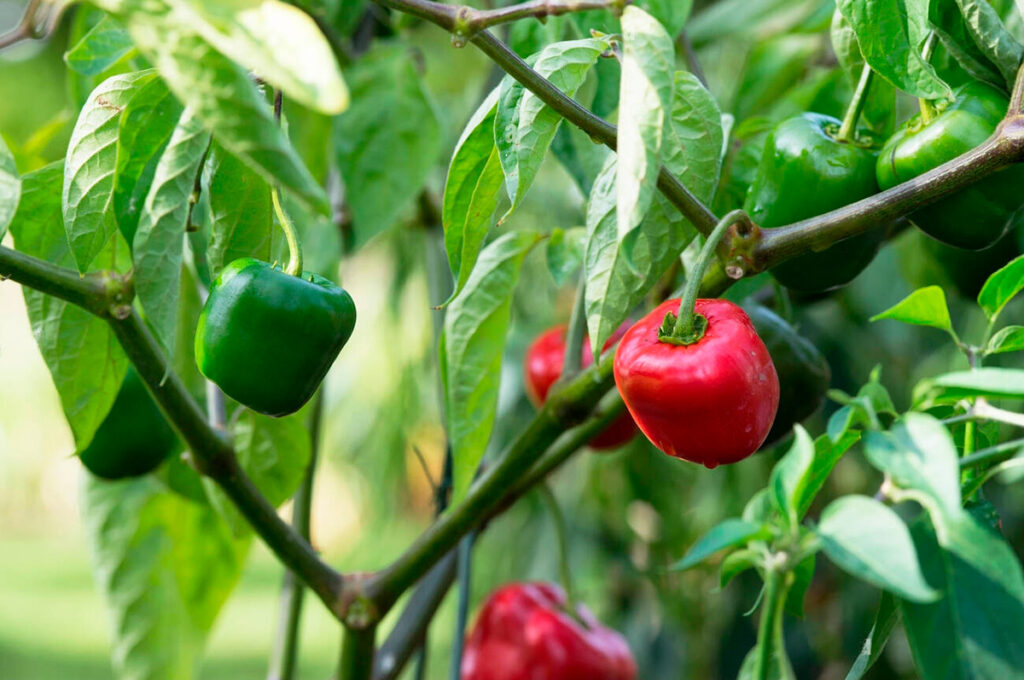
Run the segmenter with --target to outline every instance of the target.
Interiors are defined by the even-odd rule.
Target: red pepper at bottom
[[[577,606],[578,620],[566,613],[564,592],[557,586],[549,583],[513,583],[496,590],[486,601],[466,642],[461,668],[461,680],[635,680],[637,673],[636,664],[624,638],[618,633],[601,625],[585,606]]]
[[[666,301],[634,325],[620,341],[614,361],[614,377],[620,393],[635,422],[654,445],[669,455],[702,464],[709,468],[742,460],[757,450],[770,430],[778,407],[780,391],[777,373],[768,351],[744,311],[727,300],[697,299],[694,310],[708,321],[704,336],[690,345],[679,345],[659,340],[659,330],[669,312],[678,313],[679,300]]]

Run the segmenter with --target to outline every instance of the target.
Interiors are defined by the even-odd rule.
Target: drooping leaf
[[[1008,303],[1014,297],[1024,288],[1024,256],[1020,256],[992,274],[985,283],[977,298],[978,302],[990,321],[994,320]]]
[[[868,635],[845,680],[861,680],[878,659],[883,651],[892,631],[900,618],[900,614],[897,604],[897,599],[887,591],[882,594],[872,628]]]
[[[152,680],[174,680],[195,677],[206,637],[216,617],[240,576],[249,542],[234,540],[224,523],[213,510],[169,490],[151,476],[114,482],[103,481],[88,474],[84,484],[83,514],[95,575],[111,616],[112,660],[116,677]]]
[[[494,125],[495,140],[511,206],[501,220],[506,219],[520,204],[533,181],[563,118],[533,93],[510,77],[506,77],[499,89]],[[588,38],[583,40],[566,41],[547,46],[531,60],[534,69],[569,97],[574,96],[600,55],[608,49],[610,44],[605,38]]]
[[[504,344],[510,316],[511,296],[516,283],[523,258],[538,241],[538,235],[530,230],[505,233],[482,250],[478,262],[461,293],[452,300],[447,309],[439,350],[444,388],[447,429],[454,460],[454,498],[458,499],[465,495],[489,440],[495,417]]]
[[[880,502],[866,496],[848,495],[835,500],[824,511],[816,531],[821,540],[824,551],[832,561],[852,575],[913,602],[930,602],[938,598],[940,594],[930,586],[923,576],[914,545],[907,527],[895,512]]]
[[[498,193],[504,178],[494,137],[494,120],[499,91],[496,87],[473,114],[458,143],[450,163],[444,193],[442,215],[445,237],[445,247],[455,283],[452,296],[457,295],[468,279],[492,222],[492,217],[497,205]]]
[[[689,549],[684,557],[670,568],[674,571],[682,571],[697,565],[715,553],[721,550],[738,546],[753,540],[761,540],[770,538],[771,534],[766,525],[750,522],[736,518],[730,518],[722,521],[703,536]]]
[[[386,46],[371,51],[348,73],[353,95],[353,105],[335,121],[334,142],[338,166],[346,185],[346,201],[351,209],[356,244],[361,245],[377,234],[388,229],[409,208],[420,193],[441,152],[441,129],[434,103],[423,82],[413,58],[405,47]]]
[[[561,286],[566,284],[582,265],[584,244],[586,233],[586,229],[579,227],[569,229],[555,228],[548,239],[546,252],[548,268],[557,285]]]
[[[118,228],[112,207],[120,116],[137,89],[156,77],[152,71],[145,71],[111,77],[94,90],[79,115],[68,146],[62,197],[63,222],[75,264],[80,272],[85,273]]]
[[[979,47],[965,21],[958,0],[938,0],[928,3],[928,15],[930,23],[942,44],[949,53],[966,72],[975,78],[1001,88],[1006,87],[1006,83],[999,69]],[[1000,40],[992,35],[993,47]]]
[[[114,180],[113,207],[118,226],[129,245],[133,243],[140,215],[150,188],[158,162],[181,116],[183,107],[171,93],[162,79],[154,77],[135,91],[120,117],[117,141],[117,156]]]
[[[149,324],[169,356],[173,355],[179,286],[186,224],[191,194],[211,137],[191,110],[185,109],[155,170],[152,183],[141,213],[133,245],[134,287]]]
[[[1004,87],[1011,90],[1024,53],[1024,48],[1006,28],[997,12],[987,0],[956,0],[956,5],[960,8],[967,33],[978,49],[998,71],[1002,78]]]
[[[22,288],[34,337],[49,370],[79,451],[87,446],[112,405],[126,373],[128,362],[108,324],[85,310],[27,287]],[[61,190],[64,174],[63,162],[57,162],[22,177],[21,200],[11,226],[16,248],[20,251],[59,266],[72,268],[75,264],[62,223]],[[111,239],[94,261],[98,265],[115,268],[118,246],[125,257],[127,249],[119,239]]]
[[[316,182],[273,118],[269,104],[258,90],[245,69],[222,55],[165,7],[159,12],[161,0],[151,0],[123,18],[136,44],[154,65],[173,93],[192,110],[221,145],[244,160],[271,182],[277,183],[323,214],[329,214],[330,207],[323,189]]]
[[[957,509],[952,513],[934,511],[931,515],[935,530],[925,521],[916,523],[912,531],[927,579],[946,595],[932,604],[901,603],[904,624],[918,670],[924,678],[938,677],[962,680],[979,678],[1012,680],[1024,677],[1024,648],[1020,644],[1020,631],[1024,629],[1024,577],[1019,560],[1003,538],[980,524],[966,512]]]
[[[925,500],[948,512],[958,512],[961,502],[958,456],[950,433],[937,419],[930,415],[912,412],[907,414],[887,432],[870,431],[864,436],[865,448],[868,459],[875,467],[891,476],[894,482],[901,487],[921,492]]]
[[[0,239],[2,239],[17,210],[21,189],[21,180],[13,157],[2,138],[0,138]]]
[[[64,60],[70,68],[78,73],[89,76],[96,76],[134,52],[134,45],[125,27],[113,16],[105,15],[64,56]]]
[[[334,54],[326,38],[311,16],[297,7],[278,0],[231,0],[227,2],[211,2],[203,0],[167,0],[180,21],[186,24],[223,54],[257,74],[260,78],[280,89],[288,97],[314,110],[330,115],[341,113],[349,105],[349,94]]]
[[[253,257],[272,262],[272,231],[273,227],[270,188],[264,179],[234,156],[218,145],[211,148],[208,164],[210,177],[208,194],[209,200],[210,239],[207,257],[212,276],[216,277],[223,267],[239,257]],[[307,244],[305,251],[310,252]]]
[[[855,32],[864,58],[878,74],[912,96],[930,99],[939,99],[951,95],[950,87],[938,76],[933,67],[921,57],[921,44],[927,35],[927,3],[914,2],[905,4],[902,0],[875,0],[868,2],[857,0],[838,0],[837,7],[849,22]]]
[[[872,317],[869,321],[875,321],[883,319],[891,319],[917,325],[929,326],[943,330],[955,338],[955,333],[952,327],[945,295],[942,289],[938,286],[929,286],[914,291],[906,298],[892,307]]]
[[[640,224],[649,209],[661,164],[661,152],[666,121],[673,103],[675,60],[673,41],[660,23],[638,7],[628,5],[622,16],[623,41],[622,74],[620,86],[617,152],[618,157],[616,207],[617,232],[620,240]]]

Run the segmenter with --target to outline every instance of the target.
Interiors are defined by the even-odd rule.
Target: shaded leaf
[[[872,628],[867,637],[861,650],[847,675],[845,680],[860,680],[880,657],[891,634],[900,618],[900,614],[897,604],[897,599],[887,591],[882,594]]]
[[[771,533],[766,525],[735,518],[730,518],[723,521],[710,530],[695,543],[680,560],[669,568],[673,571],[682,571],[695,566],[720,550],[739,546],[753,540],[764,540],[771,537]]]
[[[570,229],[554,228],[547,242],[546,254],[548,269],[557,285],[561,286],[566,284],[582,265],[584,244],[587,231],[579,226]]]
[[[106,15],[83,36],[81,40],[64,55],[64,60],[71,69],[83,75],[92,76],[98,75],[134,51],[134,46],[130,36],[124,26],[116,18]]]
[[[970,371],[961,371],[944,374],[922,382],[914,391],[926,394],[936,400],[955,402],[965,398],[979,397],[994,398],[1024,398],[1024,370],[1018,369],[985,367]]]
[[[21,180],[14,159],[2,138],[0,138],[0,239],[2,239],[17,210],[21,189]]]
[[[212,277],[216,277],[224,266],[241,257],[253,257],[266,261],[273,261],[272,244],[272,232],[273,226],[270,187],[262,177],[220,146],[213,146],[207,164],[210,176],[208,191],[210,239],[207,256]],[[310,252],[308,243],[305,252]]]
[[[1024,288],[1024,254],[1013,260],[995,272],[988,278],[978,296],[977,300],[982,309],[990,320],[994,320],[1010,300]]]

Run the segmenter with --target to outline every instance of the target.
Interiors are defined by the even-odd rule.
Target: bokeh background
[[[359,306],[359,325],[325,385],[326,415],[313,510],[313,541],[331,563],[344,570],[375,569],[398,554],[432,519],[432,479],[439,477],[444,445],[438,408],[432,305],[444,299],[429,288],[424,252],[437,247],[437,238],[419,228],[401,226],[382,235],[342,263],[340,275]],[[670,575],[664,569],[717,520],[737,513],[764,481],[779,451],[768,451],[735,466],[710,471],[670,460],[640,440],[615,454],[580,453],[553,480],[571,524],[573,568],[585,601],[609,624],[625,632],[640,661],[644,680],[733,677],[755,637],[753,621],[744,614],[756,600],[758,583],[749,573],[720,592],[714,568]],[[34,344],[18,285],[0,281],[0,678],[7,680],[111,679],[105,609],[93,584],[77,497],[83,474],[49,374]],[[967,365],[939,331],[866,321],[920,285],[938,282],[950,295],[955,321],[964,338],[979,338],[983,322],[965,294],[977,281],[956,281],[930,243],[910,229],[899,234],[852,286],[823,300],[796,302],[799,327],[828,355],[835,387],[854,392],[877,364],[899,408],[906,408],[916,379]],[[827,23],[832,3],[818,2],[818,23],[798,34],[768,33],[767,43],[732,37],[698,46],[717,98],[740,121],[762,114],[769,122],[804,108],[837,114],[850,92],[828,57]],[[83,86],[62,65],[66,28],[45,43],[23,44],[0,54],[0,132],[25,172],[62,156]],[[804,623],[787,619],[790,650],[800,678],[843,678],[869,627],[878,592],[853,582],[820,560]],[[201,673],[203,680],[264,677],[283,571],[257,542],[244,576],[216,624]],[[558,578],[553,530],[540,501],[530,495],[484,533],[476,548],[473,584],[475,603],[498,584],[514,579]],[[515,435],[532,412],[522,392],[519,368],[525,348],[536,333],[568,317],[573,291],[554,286],[539,249],[526,262],[514,306],[494,448]],[[420,27],[408,35],[419,52],[447,134],[446,157],[491,74],[488,66],[474,50],[452,50],[442,32]],[[582,223],[583,197],[561,167],[550,160],[523,207],[507,226],[570,227]],[[315,600],[307,599],[302,631],[301,678],[328,678],[338,656],[339,631]],[[822,498],[853,492],[873,493],[881,480],[856,449],[840,462]],[[455,605],[449,596],[431,631],[429,678],[446,679]],[[1017,553],[1024,549],[1024,493],[995,483],[992,496]],[[897,634],[873,677],[908,678],[911,666],[906,643]],[[296,112],[296,136],[308,157],[317,127]],[[24,3],[0,0],[0,29],[15,25]],[[1007,260],[1021,250],[1014,235],[995,258]],[[807,422],[812,433],[820,432],[831,405]],[[763,279],[732,292],[738,298],[765,283]],[[1005,321],[1024,319],[1019,303],[1010,309]],[[445,169],[439,166],[432,181],[439,189]],[[419,450],[431,471],[426,475],[414,451]]]

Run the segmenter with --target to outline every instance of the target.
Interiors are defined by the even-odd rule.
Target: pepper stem
[[[836,138],[839,142],[852,142],[855,138],[857,124],[867,100],[867,96],[873,79],[873,71],[869,65],[865,63],[858,83],[851,100],[847,108]]]
[[[271,196],[274,210],[285,236],[289,251],[289,260],[284,272],[294,276],[300,276],[302,272],[302,258],[300,242],[294,225],[285,213],[282,206],[278,189],[274,187],[271,192]]]
[[[559,564],[561,581],[566,594],[566,608],[570,616],[581,623],[577,608],[577,603],[570,566],[570,555],[565,517],[550,487],[545,483],[540,483],[537,488],[547,507],[554,524],[559,551]]]
[[[918,100],[920,109],[920,113],[922,122],[927,125],[934,119],[937,114],[935,106],[927,99],[922,98]],[[936,32],[930,31],[922,47],[921,57],[926,63],[930,62],[931,57],[937,40]]]
[[[673,344],[685,345],[694,344],[702,338],[706,329],[707,319],[694,311],[702,279],[710,263],[716,256],[717,246],[728,229],[738,222],[750,222],[750,218],[745,211],[738,209],[730,212],[722,218],[708,236],[692,270],[689,274],[680,303],[678,315],[668,314],[659,332],[659,340]]]

